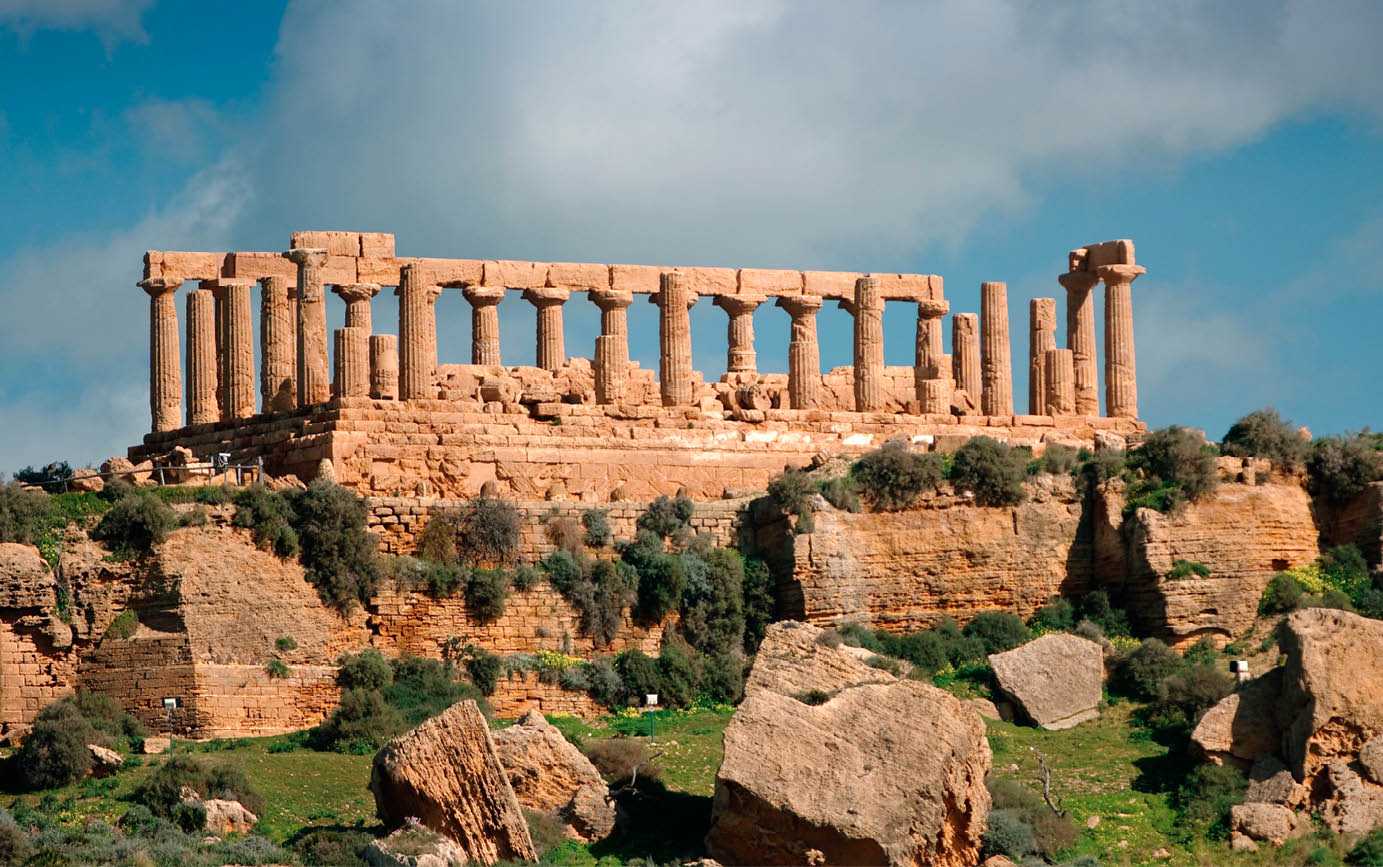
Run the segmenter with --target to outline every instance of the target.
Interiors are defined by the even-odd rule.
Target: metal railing
[[[156,478],[159,486],[185,483],[168,481],[168,477],[175,472],[179,474],[207,472],[207,484],[213,484],[217,475],[227,475],[234,470],[236,486],[244,485],[247,474],[253,483],[262,484],[264,479],[263,457],[257,457],[255,464],[233,464],[229,462],[229,455],[217,455],[211,461],[177,466],[158,465],[145,469],[133,468],[128,470],[102,472],[94,470],[74,473],[66,478],[37,483],[34,487],[40,487],[50,493],[57,493],[52,489],[61,483],[63,493],[71,490],[70,483],[82,479],[101,478],[104,484],[109,478],[147,474],[149,478]]]

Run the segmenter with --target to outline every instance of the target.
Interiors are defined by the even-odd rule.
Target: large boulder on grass
[[[988,659],[1000,690],[1013,701],[1023,716],[1045,729],[1054,730],[1069,728],[1096,716],[1103,693],[1103,650],[1094,642],[1071,634],[1048,634],[1008,651],[990,655]]]
[[[861,665],[852,651],[821,642],[822,629],[786,622],[769,627],[741,703],[724,734],[724,760],[717,775],[711,829],[705,841],[711,857],[724,864],[807,864],[976,865],[991,802],[983,781],[992,763],[983,721],[951,695],[920,681],[907,680]],[[869,677],[858,684],[841,675],[853,671]]]
[[[586,843],[603,839],[613,831],[616,817],[615,808],[606,783],[587,757],[571,743],[536,710],[531,710],[514,725],[494,732],[492,738],[500,761],[507,772],[509,781],[522,808],[550,814],[567,825],[569,835]]]
[[[473,700],[464,701],[391,741],[373,757],[370,785],[379,818],[390,829],[405,825],[409,817],[458,844],[468,862],[534,861],[538,858],[519,804],[494,747],[486,720]]]

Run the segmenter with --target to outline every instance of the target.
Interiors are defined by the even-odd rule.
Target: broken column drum
[[[941,339],[942,331],[939,320],[949,311],[949,303],[943,300],[919,300],[916,334],[916,346],[914,368],[914,396],[918,403],[920,412],[926,414],[944,414],[949,412],[953,387],[950,357],[944,354]]]
[[[396,400],[399,395],[399,360],[396,335],[388,334],[369,336],[370,392],[372,398],[385,400]]]
[[[1043,414],[1054,416],[1070,415],[1076,413],[1074,354],[1071,349],[1050,349],[1045,352],[1043,367],[1044,380],[1044,399]]]
[[[953,358],[952,369],[956,388],[966,391],[975,406],[979,408],[982,389],[981,368],[978,328],[978,315],[971,313],[957,313],[952,316],[952,340]]]
[[[617,403],[623,399],[629,366],[627,308],[631,305],[633,297],[631,292],[608,289],[599,289],[590,291],[590,299],[601,309],[601,334],[596,338],[593,363],[597,404],[607,405]]]
[[[1056,349],[1055,340],[1056,317],[1055,308],[1055,298],[1035,298],[1030,301],[1029,367],[1029,415],[1044,415],[1046,405],[1044,364],[1047,350]]]
[[[727,333],[727,373],[755,373],[757,360],[754,342],[753,313],[766,300],[764,296],[743,295],[719,295],[713,300],[714,305],[725,310],[729,318]]]

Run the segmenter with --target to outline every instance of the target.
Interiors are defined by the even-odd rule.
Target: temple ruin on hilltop
[[[1145,270],[1135,263],[1133,242],[1119,239],[1074,250],[1059,281],[1066,291],[1066,349],[1055,346],[1056,301],[1045,297],[1030,302],[1028,414],[1014,414],[1006,285],[983,283],[980,312],[952,315],[952,354],[943,354],[943,319],[949,311],[940,276],[396,257],[392,234],[295,232],[288,252],[148,252],[140,286],[151,296],[151,433],[129,452],[133,461],[155,461],[181,445],[200,458],[227,452],[237,464],[263,460],[268,473],[312,479],[326,460],[336,480],[364,493],[470,497],[486,487],[519,498],[597,501],[648,498],[681,490],[700,500],[763,486],[785,466],[824,452],[859,454],[897,436],[946,449],[980,433],[1019,444],[1093,444],[1097,434],[1124,438],[1139,435],[1130,284]],[[728,314],[728,371],[709,383],[692,367],[690,308],[705,296]],[[500,348],[498,306],[513,291],[537,308],[537,367],[504,367]],[[472,307],[472,363],[438,364],[435,305],[445,289],[457,289]],[[757,372],[752,314],[770,298],[787,313],[789,369],[786,375]],[[821,372],[815,314],[831,300],[854,316],[854,364]],[[629,359],[627,310],[638,294],[659,307],[660,361],[657,377]],[[881,316],[887,301],[917,306],[915,365],[885,367]],[[602,313],[592,361],[566,355],[562,311],[573,292],[584,292]],[[399,335],[372,334],[371,301],[386,286],[397,286]],[[1093,288],[1105,282],[1105,415],[1100,417]],[[346,301],[345,326],[329,330],[324,301],[328,286]],[[256,401],[253,290],[259,282],[259,395]],[[185,294],[186,335],[181,334],[175,293],[188,281],[198,281]]]

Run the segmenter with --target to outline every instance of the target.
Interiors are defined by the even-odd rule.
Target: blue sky
[[[1066,251],[1083,243],[1130,236],[1148,273],[1134,284],[1141,414],[1150,425],[1188,424],[1218,436],[1241,413],[1269,404],[1320,434],[1383,424],[1383,275],[1383,7],[1373,2],[1113,3],[936,2],[563,3],[502,4],[336,0],[202,4],[140,0],[0,0],[0,310],[0,472],[60,458],[83,464],[121,453],[147,430],[147,299],[136,287],[143,249],[282,249],[295,228],[394,231],[401,255],[939,272],[954,311],[976,311],[981,280],[1009,282],[1016,395],[1025,395],[1027,299],[1057,295]],[[710,377],[724,369],[725,314],[703,303],[692,311],[696,364]],[[501,308],[506,363],[532,363],[532,308],[515,297]],[[468,308],[455,292],[438,303],[443,362],[469,358]],[[760,369],[786,370],[786,314],[767,306],[756,315]],[[831,308],[821,314],[824,365],[849,364],[849,317]],[[589,356],[599,317],[580,298],[567,306],[568,352]],[[900,307],[885,319],[888,362],[911,362],[911,315]],[[645,366],[657,365],[653,308],[632,312],[633,354]],[[376,329],[394,328],[391,294],[376,300]]]

